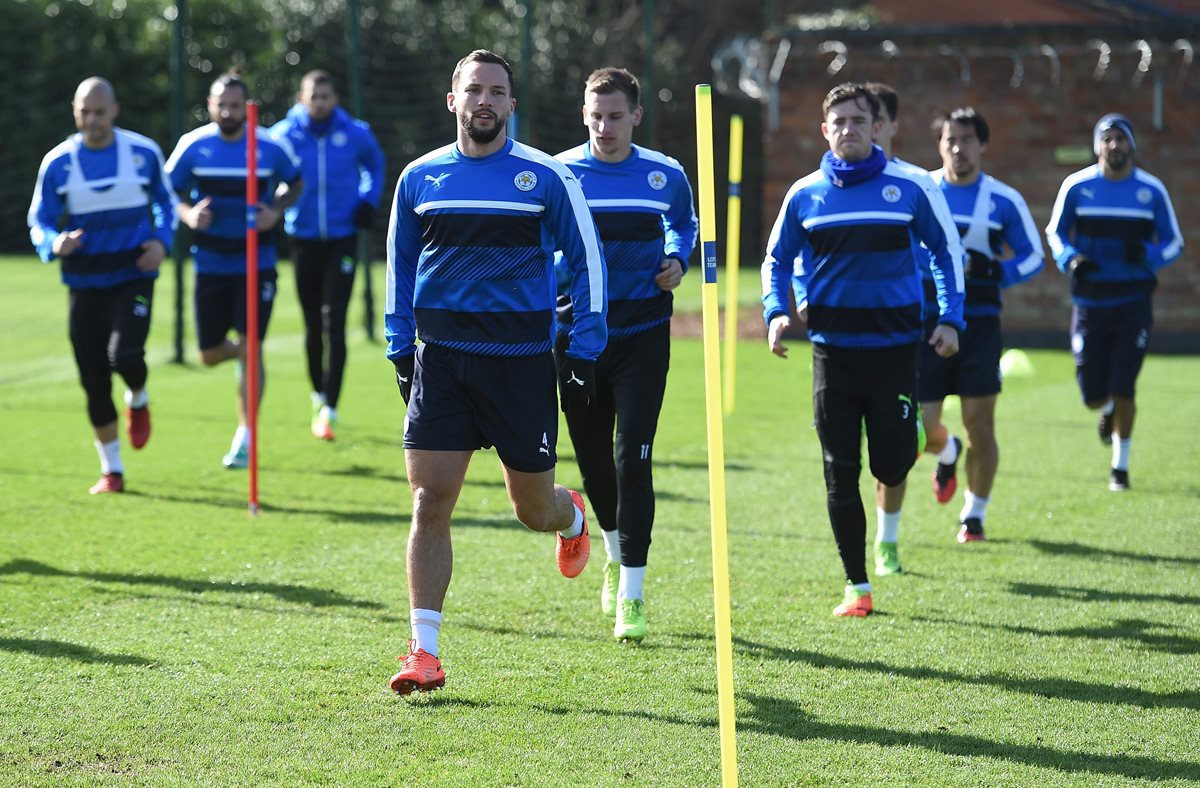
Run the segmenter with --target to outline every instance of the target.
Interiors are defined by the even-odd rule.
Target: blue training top
[[[820,169],[795,183],[789,190],[773,228],[762,268],[764,316],[767,322],[788,312],[788,289],[795,270],[798,305],[808,305],[808,334],[812,342],[850,348],[875,348],[917,343],[922,337],[922,285],[915,245],[918,241],[927,247],[937,289],[938,321],[962,330],[963,272],[952,236],[934,206],[938,190],[927,175],[914,168],[888,162],[881,173],[855,185],[837,186]]]
[[[1060,188],[1046,232],[1046,238],[1059,269],[1066,273],[1071,259],[1081,253],[1099,266],[1099,270],[1072,281],[1074,304],[1085,307],[1106,307],[1136,302],[1151,296],[1157,282],[1156,271],[1180,257],[1184,243],[1171,201],[1161,181],[1136,166],[1129,177],[1118,181],[1105,178],[1098,163],[1068,176]]]
[[[949,206],[967,255],[965,317],[999,315],[1002,307],[1001,290],[1028,280],[1045,268],[1041,239],[1024,199],[1015,189],[985,173],[981,172],[974,183],[964,186],[952,185],[945,177],[944,168],[931,173],[934,182],[939,185]],[[993,262],[998,267],[1000,278],[989,277],[984,274]],[[926,271],[927,286],[932,285],[932,275]],[[1005,245],[1012,253],[1004,258]]]
[[[132,280],[157,277],[158,271],[141,271],[135,264],[143,252],[142,244],[152,239],[160,241],[169,253],[173,239],[175,220],[175,195],[163,174],[163,159],[160,147],[147,137],[115,127],[113,143],[96,151],[82,144],[82,134],[74,134],[46,154],[42,161],[27,218],[31,240],[44,263],[54,260],[52,244],[61,231],[83,230],[81,249],[61,260],[60,272],[63,283],[74,289],[108,288]]]
[[[574,173],[583,189],[603,245],[608,277],[608,339],[625,339],[671,320],[673,293],[661,290],[655,281],[664,257],[677,258],[686,274],[699,229],[691,189],[682,166],[672,157],[634,144],[631,154],[619,163],[607,163],[594,157],[589,141],[559,154],[556,158]],[[560,297],[568,292],[569,270],[560,263]],[[560,331],[568,330],[571,318],[569,310],[560,310]]]
[[[501,150],[479,159],[463,155],[455,143],[435,150],[407,165],[397,183],[389,226],[385,330],[388,358],[394,360],[414,352],[417,335],[424,342],[488,356],[531,356],[551,350],[556,290],[554,252],[561,249],[569,276],[574,312],[568,355],[593,361],[606,345],[606,273],[601,245],[579,183],[567,168],[543,152],[509,139]]]
[[[192,253],[197,273],[223,275],[245,274],[246,198],[246,141],[244,136],[232,141],[223,139],[215,122],[184,134],[166,164],[166,171],[176,192],[185,196],[193,204],[211,196],[212,223],[205,231],[193,231]],[[300,175],[300,164],[287,138],[275,140],[264,127],[257,129],[258,158],[257,165],[259,203],[272,204],[275,190],[280,182],[294,183]],[[275,229],[259,232],[258,269],[273,269],[276,262]]]
[[[341,239],[355,234],[354,216],[359,205],[365,203],[376,209],[379,203],[384,179],[384,155],[368,124],[353,117],[340,107],[335,107],[329,121],[316,128],[306,107],[296,103],[283,120],[271,127],[270,132],[275,138],[286,137],[300,160],[305,187],[297,202],[285,211],[286,231],[291,236],[307,240]]]

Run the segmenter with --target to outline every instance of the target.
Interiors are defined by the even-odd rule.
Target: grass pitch
[[[566,581],[554,569],[552,537],[525,532],[511,516],[494,453],[477,454],[455,516],[455,570],[441,635],[447,690],[403,701],[385,688],[408,634],[404,550],[410,506],[401,447],[403,408],[381,346],[354,330],[337,444],[323,445],[308,435],[309,405],[294,287],[285,268],[265,356],[269,374],[261,423],[261,516],[247,517],[245,475],[219,465],[234,428],[233,368],[201,369],[189,330],[187,366],[170,364],[171,274],[159,280],[150,348],[154,436],[145,451],[123,450],[129,493],[92,498],[86,491],[99,472],[66,336],[65,295],[54,270],[25,257],[0,260],[6,286],[0,301],[0,415],[7,446],[0,458],[0,783],[15,785],[291,785],[716,785],[720,780],[700,342],[678,339],[656,452],[658,516],[647,581],[648,640],[639,646],[616,643],[598,605],[600,541],[582,578]],[[744,785],[1181,785],[1200,782],[1199,592],[1200,458],[1194,435],[1200,420],[1200,359],[1150,357],[1142,374],[1130,493],[1107,492],[1108,457],[1076,395],[1070,358],[1061,352],[1031,352],[1035,376],[1007,381],[997,414],[1002,463],[987,521],[988,543],[954,543],[959,499],[941,508],[929,492],[930,457],[914,468],[900,532],[905,574],[876,581],[877,616],[859,622],[830,618],[843,582],[825,512],[819,448],[812,429],[808,348],[796,342],[789,361],[772,358],[762,341],[740,347],[737,409],[726,429],[739,770]],[[579,484],[564,428],[559,445],[561,481]]]

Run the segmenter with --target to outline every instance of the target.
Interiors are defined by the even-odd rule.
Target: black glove
[[[1130,239],[1125,242],[1124,254],[1126,261],[1132,265],[1141,267],[1145,265],[1146,253],[1145,244],[1139,239]]]
[[[353,222],[356,228],[368,229],[372,227],[374,223],[376,212],[375,207],[366,202],[360,202],[356,209],[353,218]]]
[[[564,356],[558,370],[559,378],[561,408],[563,412],[581,411],[589,407],[596,401],[595,374],[595,362]]]
[[[974,252],[969,252],[970,257],[967,275],[970,278],[984,280],[992,282],[1000,282],[1003,276],[1003,268],[999,263],[986,255]]]
[[[404,356],[398,358],[393,361],[395,367],[397,384],[402,398],[407,407],[410,399],[415,368],[415,353]]]
[[[1083,255],[1076,255],[1070,261],[1068,267],[1069,272],[1075,279],[1082,279],[1093,273],[1099,269],[1099,265]]]

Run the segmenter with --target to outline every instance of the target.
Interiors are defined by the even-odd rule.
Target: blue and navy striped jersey
[[[246,265],[246,137],[231,142],[222,138],[217,124],[211,123],[183,135],[167,162],[166,171],[176,192],[193,205],[206,197],[211,197],[212,224],[204,231],[193,231],[191,251],[197,273],[224,275],[244,274]],[[300,163],[286,138],[274,139],[266,128],[257,128],[258,153],[257,170],[259,202],[271,205],[278,183],[294,183],[300,175]],[[277,256],[274,229],[259,233],[258,266],[260,270],[274,268]]]
[[[809,338],[814,342],[850,348],[874,348],[916,343],[922,336],[922,283],[914,243],[922,242],[929,251],[928,262],[933,268],[939,304],[939,321],[962,330],[963,273],[961,260],[953,251],[953,237],[934,207],[938,190],[926,174],[890,161],[880,175],[853,186],[837,187],[819,170],[796,182],[786,196],[770,236],[762,269],[764,314],[767,321],[788,312],[787,296],[794,269],[807,306]]]
[[[1118,181],[1105,178],[1098,163],[1068,176],[1060,188],[1046,232],[1046,237],[1059,269],[1065,272],[1071,259],[1080,253],[1098,265],[1100,269],[1072,282],[1073,298],[1077,305],[1088,307],[1114,306],[1138,301],[1151,295],[1157,282],[1156,271],[1180,257],[1184,242],[1169,195],[1159,179],[1136,167],[1129,177]]]
[[[271,134],[276,137],[286,137],[300,160],[305,186],[297,202],[285,211],[286,231],[294,237],[311,240],[341,239],[354,235],[357,230],[353,220],[357,209],[362,202],[377,208],[382,193],[384,174],[384,155],[368,123],[353,117],[340,107],[335,107],[326,128],[318,134],[305,105],[295,104],[283,120],[271,127]]]
[[[1044,259],[1041,238],[1024,199],[1015,189],[985,173],[981,173],[974,183],[964,186],[952,185],[945,177],[944,168],[931,173],[934,182],[939,185],[949,206],[967,255],[965,317],[999,315],[1002,305],[1001,290],[1028,280],[1044,269]],[[987,262],[994,262],[1000,269],[1000,280],[983,276]],[[985,191],[987,206],[977,206],[981,189]],[[1005,246],[1011,252],[1005,257]],[[925,273],[931,284],[933,277]],[[980,214],[976,221],[977,208]]]
[[[608,277],[608,338],[625,339],[671,320],[673,293],[661,290],[655,281],[664,257],[678,258],[685,273],[699,232],[691,188],[680,164],[673,158],[635,144],[629,157],[616,164],[595,159],[588,142],[557,155],[579,179],[603,245]],[[569,279],[564,270],[559,288],[565,292]],[[569,318],[569,313],[560,312],[560,318]]]
[[[33,244],[43,262],[53,261],[52,244],[60,232],[83,230],[81,249],[61,261],[60,273],[63,283],[75,289],[105,288],[141,278],[156,278],[157,271],[144,272],[135,267],[144,242],[157,238],[169,252],[173,239],[175,220],[175,195],[166,179],[160,146],[145,136],[114,127],[114,142],[96,151],[82,144],[82,134],[73,135],[46,154],[41,164],[27,219]],[[77,160],[80,172],[74,171],[72,161]]]
[[[510,139],[500,151],[478,159],[463,155],[454,143],[433,151],[407,165],[397,182],[389,228],[385,330],[388,358],[394,360],[415,351],[415,339],[471,353],[493,356],[528,356],[548,352],[552,347],[556,290],[554,253],[561,249],[569,275],[574,317],[568,354],[581,359],[596,359],[606,344],[606,276],[602,248],[578,181],[566,167],[542,152]]]

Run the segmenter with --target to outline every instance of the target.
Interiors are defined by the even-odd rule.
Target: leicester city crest
[[[1142,187],[1137,190],[1136,197],[1139,203],[1148,204],[1152,201],[1153,197],[1152,191],[1146,187]]]
[[[889,184],[883,188],[881,195],[884,200],[889,203],[895,203],[899,201],[902,195],[901,190],[899,187],[893,184]]]
[[[334,146],[338,147],[342,147],[346,145],[348,141],[348,136],[344,131],[338,130],[331,135],[331,141]]]
[[[515,186],[522,191],[531,191],[537,184],[537,177],[534,172],[527,170],[519,173],[515,176],[514,181]]]
[[[668,182],[666,174],[660,170],[654,170],[647,174],[647,180],[650,187],[655,190],[661,190],[665,188]]]

